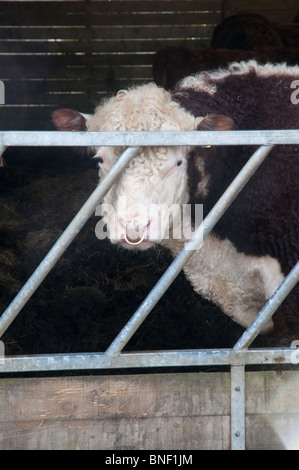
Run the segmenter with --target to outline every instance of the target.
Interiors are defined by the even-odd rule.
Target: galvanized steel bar
[[[74,147],[79,146],[124,146],[129,147],[142,146],[146,146],[211,145],[261,145],[280,144],[285,145],[294,144],[298,144],[299,138],[299,130],[273,130],[237,131],[205,131],[175,132],[171,131],[157,132],[139,132],[77,132],[45,131],[0,131],[0,147],[3,146],[70,146]]]
[[[139,148],[130,148],[125,150],[121,156],[100,184],[96,188],[72,221],[37,268],[32,275],[0,318],[0,338],[15,318],[58,260],[87,221],[94,211],[96,207],[106,194],[136,153]]]
[[[0,362],[0,373],[23,372],[60,371],[115,369],[141,368],[162,367],[184,367],[241,365],[272,364],[290,364],[294,363],[294,351],[296,354],[296,349],[292,348],[278,348],[276,349],[254,349],[246,350],[218,349],[187,350],[144,352],[129,352],[118,355],[112,356],[105,353],[83,353],[61,354],[41,355],[19,356],[4,357]]]
[[[231,450],[245,450],[245,365],[232,365],[231,368],[231,414],[230,412],[231,420]]]
[[[207,216],[196,230],[192,238],[187,242],[182,250],[174,260],[140,306],[109,347],[106,352],[108,354],[118,354],[127,343],[163,295],[195,251],[200,248],[203,240],[213,228],[240,191],[257,169],[267,156],[273,147],[273,145],[259,147],[242,169],[221,197]]]
[[[249,347],[249,346],[256,337],[261,329],[271,318],[277,309],[283,301],[295,286],[299,280],[299,260],[297,263],[271,297],[264,306],[257,316],[238,341],[234,346],[234,350],[244,349]]]

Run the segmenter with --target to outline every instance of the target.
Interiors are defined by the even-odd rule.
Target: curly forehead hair
[[[176,101],[172,100],[170,94],[153,83],[133,88],[127,90],[120,90],[116,96],[105,101],[96,108],[93,116],[87,121],[87,127],[89,131],[164,131],[187,130],[193,130],[195,126],[193,116],[182,108]]]

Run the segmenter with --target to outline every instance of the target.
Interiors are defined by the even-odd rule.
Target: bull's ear
[[[86,125],[86,121],[90,115],[83,114],[75,110],[69,109],[58,109],[52,113],[52,122],[57,129],[63,131],[87,131]]]
[[[201,120],[197,126],[198,131],[199,130],[208,131],[212,130],[219,131],[231,130],[234,126],[234,122],[230,117],[223,115],[218,115],[210,114],[212,115],[208,115]]]

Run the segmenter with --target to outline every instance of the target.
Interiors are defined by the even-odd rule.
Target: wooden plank
[[[63,106],[52,104],[52,106],[9,106],[7,105],[0,107],[0,126],[1,130],[55,130],[51,122],[51,117],[53,110]],[[80,106],[79,110],[88,113],[92,112],[94,108],[94,103],[91,103],[86,100],[86,102]],[[75,99],[72,104],[72,108],[78,109]],[[107,96],[106,92],[103,96]]]
[[[66,15],[73,12],[79,13],[86,10],[91,13],[102,11],[109,13],[132,12],[136,13],[151,12],[182,11],[220,11],[222,2],[219,0],[187,0],[160,0],[113,0],[113,2],[106,0],[100,0],[87,3],[83,1],[51,2],[24,2],[2,1],[0,5],[0,15],[8,14],[12,15],[19,11],[21,15],[34,13],[37,15],[42,14],[46,11],[51,13],[54,9],[57,15]]]
[[[86,3],[82,0],[83,1],[65,1],[61,2],[60,0],[48,1],[21,1],[23,2],[7,0],[9,1],[2,0],[0,4],[0,14],[4,15],[7,14],[13,14],[17,11],[24,14],[28,14],[33,12],[33,11],[37,14],[46,12],[45,10],[52,12],[54,8],[57,14],[66,14],[69,12],[76,12],[84,11]]]
[[[71,377],[0,379],[0,449],[102,449],[109,450],[126,449],[229,449],[230,398],[230,373],[196,373]],[[299,403],[297,397],[299,382],[299,371],[246,372],[246,435],[247,449],[275,449],[298,448]]]
[[[11,28],[0,27],[0,34],[1,42],[8,42],[19,44],[26,45],[25,40],[39,41],[42,44],[59,40],[67,44],[67,41],[73,40],[76,41],[89,40],[93,41],[102,39],[106,40],[111,39],[117,40],[168,38],[198,37],[210,35],[214,25],[186,25],[174,25],[170,26],[160,25],[129,26],[123,27],[124,26],[88,27],[80,27],[76,28],[68,27],[64,27],[29,28],[19,28],[15,27]]]
[[[206,448],[210,446],[218,448],[228,448],[229,444],[228,426],[229,422],[229,394],[221,392],[223,403],[217,400],[218,406],[215,402],[220,390],[229,390],[229,376],[217,376],[217,383],[220,389],[209,390],[210,376],[184,374],[184,382],[180,376],[159,374],[148,376],[130,376],[47,379],[26,379],[2,381],[0,388],[1,425],[0,430],[0,449],[100,449],[159,449]],[[201,388],[205,389],[205,393],[197,393]],[[215,419],[210,419],[211,412]],[[6,410],[3,403],[7,403]]]
[[[37,28],[33,26],[19,27],[21,26],[11,26],[7,27],[2,25],[0,28],[0,34],[1,40],[24,40],[37,39],[41,40],[70,39],[83,39],[87,37],[91,28],[85,26],[55,27],[50,26],[41,28]]]
[[[26,422],[16,427],[11,423],[0,428],[0,449],[5,450],[120,450],[126,449],[139,451],[144,450],[201,450],[229,450],[229,416],[200,417],[197,421],[192,418],[178,416],[170,418],[165,417],[153,418],[132,418],[128,420],[118,419],[106,421],[100,420],[87,420],[66,422],[41,420],[37,422]]]
[[[20,42],[17,43],[12,41],[2,42],[0,40],[0,53],[21,53],[25,54],[40,53],[69,53],[94,53],[98,52],[107,53],[111,52],[112,53],[119,52],[123,53],[128,52],[155,52],[158,48],[170,45],[176,45],[183,44],[190,47],[199,47],[204,45],[209,38],[208,32],[206,38],[180,38],[172,39],[144,40],[141,38],[134,40],[107,40],[89,41],[87,45],[80,41],[58,42],[38,42],[40,41]]]
[[[107,0],[87,2],[83,1],[45,2],[0,2],[0,80],[5,80],[6,92],[6,109],[0,108],[0,116],[5,116],[1,126],[32,129],[47,125],[47,121],[43,116],[43,111],[54,107],[69,106],[81,108],[89,108],[103,97],[115,92],[120,89],[152,79],[152,55],[159,48],[166,45],[185,44],[195,48],[207,46],[214,25],[219,21],[222,0],[146,0],[115,0],[111,2]],[[65,78],[73,82],[66,85]],[[37,109],[41,105],[41,115]]]
[[[113,2],[100,0],[101,1],[92,1],[90,7],[91,11],[95,11],[100,4],[104,10],[111,12],[127,11],[142,12],[146,12],[151,11],[155,12],[174,11],[221,11],[222,0],[187,0],[164,0],[129,0],[125,1],[121,0],[113,0]]]
[[[134,66],[152,66],[152,54],[104,54],[95,56],[85,55],[77,55],[69,56],[65,55],[41,56],[26,55],[4,56],[1,57],[0,76],[0,80],[17,78],[28,79],[48,79],[52,78],[61,79],[83,79],[97,76],[97,70],[104,68],[116,68]]]
[[[186,3],[186,0],[132,0],[113,0],[113,2],[105,0],[97,0],[91,2],[89,9],[94,12],[100,6],[108,12],[115,12],[126,11],[141,12],[154,11],[152,12],[175,11],[213,11],[221,10],[222,0],[188,0]]]
[[[149,64],[152,62],[152,58],[150,54],[106,54],[103,53],[98,55],[84,54],[80,55],[70,54],[59,55],[57,54],[50,55],[5,55],[1,56],[0,74],[2,75],[2,70],[9,69],[12,71],[15,67],[24,70],[34,68],[51,71],[57,68],[79,67],[108,65],[113,64],[122,65],[141,64],[139,63]],[[33,71],[32,78],[34,78],[40,74],[37,72]]]
[[[247,414],[294,414],[299,414],[299,402],[296,398],[299,384],[299,371],[277,371],[279,372],[272,371],[270,372],[261,374],[258,372],[250,373],[250,382],[249,386],[251,391],[255,391],[257,393],[247,393],[246,405],[247,409]]]
[[[14,96],[15,99],[20,98],[25,94],[41,93],[45,93],[49,94],[54,93],[63,93],[86,92],[87,89],[96,92],[101,90],[107,86],[107,81],[110,80],[114,82],[120,79],[122,82],[136,80],[142,80],[147,81],[152,79],[151,72],[151,67],[147,68],[145,67],[141,74],[137,68],[135,68],[126,74],[126,68],[122,74],[119,68],[119,74],[114,74],[109,68],[101,69],[100,70],[93,79],[87,80],[35,80],[31,81],[21,80],[16,80],[4,81],[6,96]]]
[[[286,415],[281,414],[265,415],[250,415],[246,417],[247,441],[250,445],[249,449],[256,450],[299,450],[298,431],[298,427],[299,423],[298,414],[287,413]]]
[[[48,94],[40,95],[36,97],[34,95],[26,96],[21,99],[14,99],[14,97],[10,97],[6,98],[7,103],[6,106],[14,105],[15,106],[40,106],[69,107],[82,108],[87,102],[96,103],[105,95],[109,92],[115,94],[119,89],[130,86],[138,85],[138,80],[134,83],[129,83],[128,81],[124,81],[122,87],[121,85],[109,88],[108,86],[96,92],[88,93],[75,93],[77,92],[66,94]]]
[[[66,80],[36,81],[31,82],[25,81],[20,82],[13,80],[5,83],[5,106],[16,105],[53,105],[57,106],[63,104],[84,104],[85,100],[98,100],[102,95],[108,92],[114,93],[121,89],[134,85],[141,84],[152,80],[149,69],[148,75],[142,76],[138,75],[129,77],[119,77],[109,70],[104,76],[97,75],[92,80],[70,81]]]
[[[20,95],[22,94],[7,91],[5,94],[6,105],[39,105],[43,106],[47,105],[58,106],[63,106],[73,107],[76,103],[76,106],[81,106],[88,100],[96,102],[100,99],[101,96],[109,91],[115,94],[118,90],[126,88],[129,86],[141,84],[144,81],[136,79],[134,81],[122,80],[117,80],[109,85],[108,83],[104,83],[95,90],[66,92],[54,93],[46,93],[38,92],[30,94]]]
[[[48,26],[52,25],[63,26],[84,26],[86,23],[86,15],[84,11],[61,16],[53,14],[53,9],[50,13],[43,11],[37,14],[31,11],[22,13],[21,7],[17,9],[17,10],[11,13],[2,12],[0,15],[0,25],[5,26],[22,26],[20,27],[29,26]]]
[[[112,74],[110,68],[105,68],[102,73],[97,75],[94,79],[86,80],[36,80],[32,81],[16,80],[4,81],[6,96],[14,96],[14,99],[21,99],[26,94],[28,95],[36,93],[40,94],[67,93],[81,92],[86,94],[87,90],[97,92],[107,88],[107,81],[110,80],[113,82],[119,81],[122,86],[126,82],[137,80],[141,80],[146,81],[151,80],[151,68],[146,68],[143,72],[135,68],[131,70],[131,74],[124,72],[124,76],[122,77],[116,74]]]
[[[103,67],[109,71],[106,73],[101,71],[102,67],[96,67],[91,71],[84,67],[64,68],[57,68],[54,70],[38,70],[30,71],[28,68],[24,69],[20,67],[17,69],[8,68],[0,71],[0,80],[6,81],[7,80],[15,80],[18,76],[18,70],[23,79],[34,80],[52,79],[57,80],[62,77],[67,80],[85,80],[97,80],[98,78],[107,77],[114,80],[116,76],[122,79],[139,78],[152,79],[152,75],[136,74],[135,76],[135,71],[139,64],[132,64],[133,70],[129,71],[127,76],[122,74],[118,75],[118,70],[125,70],[126,67],[120,68],[122,67],[114,66],[112,62],[109,66],[109,60],[107,60],[107,66]],[[151,67],[152,64],[148,65],[141,62],[140,67]]]
[[[58,419],[68,421],[71,415],[73,419],[105,419],[113,417],[130,419],[135,418],[190,416],[220,416],[229,414],[230,406],[230,397],[229,393],[230,381],[229,374],[199,374],[186,373],[182,374],[162,374],[103,376],[48,378],[14,379],[0,379],[0,405],[1,409],[0,422],[14,422],[37,421],[41,419],[53,420]],[[19,402],[22,406],[16,406]]]
[[[31,25],[43,27],[46,26],[83,26],[87,24],[91,26],[103,26],[112,25],[116,26],[135,25],[171,25],[175,24],[179,25],[190,24],[215,24],[221,19],[221,12],[192,12],[156,14],[151,13],[137,14],[130,13],[110,14],[103,12],[90,14],[89,17],[83,13],[74,14],[62,17],[56,14],[50,15],[45,11],[33,20],[31,12],[27,15],[20,12],[15,12],[12,14],[0,15],[0,25],[5,26],[27,26]]]

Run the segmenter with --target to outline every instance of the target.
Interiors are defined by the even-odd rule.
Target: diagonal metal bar
[[[216,224],[225,211],[230,205],[241,190],[270,152],[273,147],[273,145],[259,147],[251,157],[221,197],[207,216],[196,230],[192,238],[187,242],[182,250],[174,260],[151,291],[143,302],[106,351],[107,354],[118,354],[127,343],[163,295],[195,251],[200,248],[204,239]]]
[[[256,337],[261,329],[271,318],[277,309],[283,301],[295,286],[299,280],[299,260],[297,263],[271,297],[264,306],[257,316],[238,341],[235,345],[233,349],[235,350],[244,349],[248,348],[252,342]]]
[[[99,203],[135,155],[139,148],[130,148],[125,150],[121,156],[113,166],[101,183],[96,188],[72,221],[56,242],[43,260],[12,302],[4,312],[0,318],[0,338],[15,318],[56,263],[78,233],[90,217]]]

